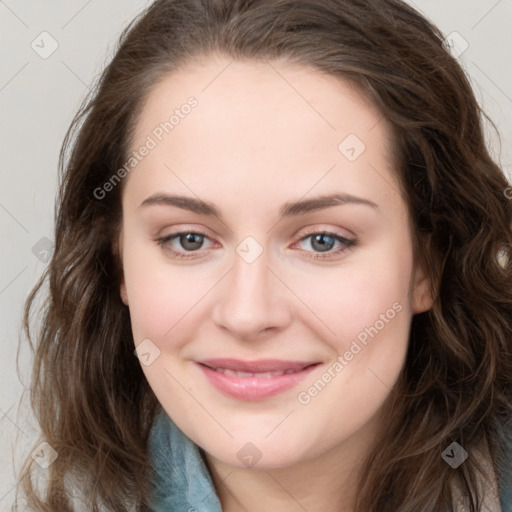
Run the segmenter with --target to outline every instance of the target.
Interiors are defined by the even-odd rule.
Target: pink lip
[[[246,361],[248,362],[232,359],[209,359],[195,362],[216,389],[235,398],[247,400],[260,400],[274,396],[293,387],[305,378],[320,363],[274,360]],[[267,377],[257,375],[245,377],[230,375],[217,371],[213,368],[244,372],[259,373],[294,370],[293,373]]]
[[[279,371],[285,371],[291,369],[298,370],[317,363],[312,362],[296,361],[289,361],[272,359],[253,361],[245,361],[229,358],[215,358],[196,361],[199,363],[210,367],[227,369],[235,371],[242,371],[256,373]]]

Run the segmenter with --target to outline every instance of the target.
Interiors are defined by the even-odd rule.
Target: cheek
[[[410,302],[410,289],[412,270],[412,253],[409,246],[390,239],[378,244],[379,247],[366,250],[354,255],[338,267],[329,267],[317,268],[314,273],[302,273],[293,280],[294,290],[314,314],[313,316],[323,324],[329,337],[334,340],[332,344],[339,350],[346,349],[346,343],[377,322],[377,328],[381,328],[384,320],[387,333],[395,328],[404,329],[409,324]],[[398,308],[401,315],[396,315]]]
[[[404,364],[408,345],[411,315],[409,291],[412,268],[412,253],[403,246],[392,243],[379,245],[379,250],[358,259],[357,264],[316,276],[307,302],[310,307],[332,331],[324,336],[323,340],[332,350],[332,359],[322,376],[304,383],[297,396],[304,423],[326,414],[325,427],[332,439],[339,438],[341,431],[347,437],[363,425],[381,407],[397,379]],[[303,291],[311,280],[305,277],[301,285]]]
[[[192,311],[207,290],[206,285],[191,267],[172,265],[165,261],[165,255],[159,255],[149,243],[147,247],[126,240],[123,264],[126,287],[129,299],[129,305],[134,341],[137,346],[143,339],[148,338],[161,348],[171,340],[176,338],[176,332],[182,330],[187,321],[193,316]]]

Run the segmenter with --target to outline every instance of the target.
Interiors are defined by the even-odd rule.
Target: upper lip
[[[277,371],[285,371],[290,369],[299,370],[318,363],[316,362],[290,361],[271,359],[252,361],[245,361],[229,358],[215,358],[195,361],[198,363],[214,368],[218,368],[227,369],[235,371],[242,371],[256,373],[261,373]]]

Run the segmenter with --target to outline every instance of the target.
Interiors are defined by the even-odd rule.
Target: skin
[[[377,433],[384,427],[383,406],[404,365],[412,316],[433,306],[424,272],[414,264],[410,220],[389,155],[390,127],[353,85],[307,67],[278,62],[231,61],[219,56],[201,60],[167,76],[150,92],[136,126],[132,150],[141,146],[157,125],[192,95],[199,103],[138,165],[125,179],[122,197],[123,221],[117,247],[124,268],[120,294],[130,311],[135,346],[148,338],[161,352],[150,365],[141,367],[162,406],[182,431],[203,449],[224,511],[352,511],[355,476]],[[304,382],[278,396],[260,401],[233,399],[214,389],[193,361],[211,357],[229,357],[246,360],[273,359],[322,362]],[[397,302],[403,307],[307,405],[299,402],[296,395],[312,386],[366,328],[372,326]],[[360,203],[337,205],[280,220],[278,211],[284,203],[337,192],[349,194],[375,202],[377,209]],[[155,193],[178,194],[215,203],[222,213],[222,220],[168,205],[138,206]],[[208,235],[188,260],[175,258],[153,239],[198,228]],[[325,254],[308,234],[324,230],[358,242],[337,255],[340,243],[329,246],[330,260],[312,259]],[[367,149],[352,163],[337,148],[349,134],[356,134]],[[249,264],[235,250],[247,236],[252,236],[264,251]],[[262,453],[258,463],[249,469],[236,454],[249,441]],[[190,246],[176,238],[164,246],[184,254]]]

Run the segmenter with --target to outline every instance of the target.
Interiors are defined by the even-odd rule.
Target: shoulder
[[[478,447],[470,450],[469,457],[473,457],[476,462],[482,467],[483,475],[478,473],[478,492],[483,500],[484,510],[496,512],[512,512],[512,421],[501,425],[494,432],[495,439],[498,449],[493,460],[487,441],[482,442]],[[468,512],[465,498],[460,489],[456,486],[453,490],[454,512]]]

